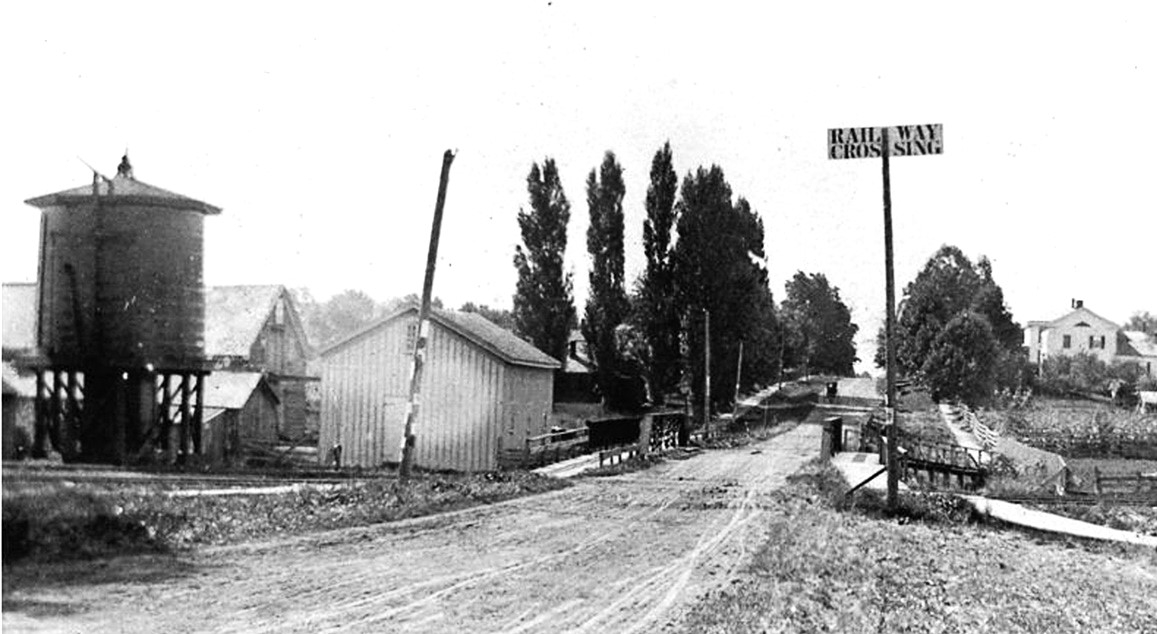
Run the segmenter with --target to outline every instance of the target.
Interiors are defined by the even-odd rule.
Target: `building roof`
[[[230,356],[249,357],[251,347],[261,331],[283,290],[281,285],[249,285],[245,286],[214,286],[205,288],[205,352],[210,357]]]
[[[1114,322],[1099,315],[1086,307],[1082,306],[1072,310],[1053,320],[1049,321],[1035,321],[1029,322],[1029,326],[1039,326],[1046,329],[1060,325],[1074,315],[1079,313],[1101,321],[1110,326],[1117,331],[1121,328]]]
[[[25,203],[40,208],[59,205],[83,203],[92,200],[95,186],[97,197],[113,199],[119,202],[138,203],[199,211],[207,215],[215,215],[221,212],[220,208],[137,180],[131,176],[131,168],[129,176],[119,172],[114,178],[94,177],[95,184],[89,184],[29,199]]]
[[[1157,357],[1157,341],[1153,337],[1142,331],[1122,331],[1125,340],[1119,344],[1118,355],[1123,356],[1153,357]]]
[[[210,374],[205,378],[204,391],[204,407],[231,409],[241,409],[249,399],[253,392],[263,384],[263,374],[258,372],[240,372],[218,371]],[[273,399],[277,401],[277,395],[266,385],[266,389]]]
[[[14,284],[4,283],[2,294],[2,305],[0,309],[2,313],[2,345],[4,350],[30,351],[36,347],[37,284],[29,283],[20,283]]]
[[[431,320],[460,335],[506,362],[515,365],[552,369],[560,367],[560,363],[534,346],[476,313],[431,308]],[[405,315],[418,312],[418,307],[410,303],[377,320],[350,336],[324,349],[321,353],[324,357],[388,323]]]

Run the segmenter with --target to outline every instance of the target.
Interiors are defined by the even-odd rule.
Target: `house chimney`
[[[1079,309],[1083,307],[1083,300],[1077,299],[1075,300],[1074,301],[1074,308]]]

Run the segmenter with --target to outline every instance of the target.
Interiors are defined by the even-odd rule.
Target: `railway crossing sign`
[[[905,126],[845,128],[828,129],[828,155],[830,159],[881,158],[883,153],[885,129],[887,131],[889,156],[911,156],[938,155],[943,153],[943,139],[942,124],[922,124]]]
[[[881,127],[838,128],[828,130],[828,159],[878,158],[882,159],[886,285],[886,334],[887,370],[886,407],[888,428],[887,441],[887,501],[890,509],[897,509],[899,476],[896,410],[895,292],[893,261],[889,156],[911,156],[938,155],[943,153],[943,124],[914,125]]]

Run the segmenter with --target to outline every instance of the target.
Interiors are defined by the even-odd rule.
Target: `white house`
[[[1152,336],[1142,332],[1124,331],[1115,323],[1098,315],[1084,306],[1082,300],[1073,300],[1070,312],[1052,321],[1030,321],[1024,331],[1024,344],[1028,351],[1030,360],[1038,364],[1051,357],[1060,355],[1072,356],[1087,352],[1109,365],[1115,362],[1136,362],[1150,377],[1157,369],[1157,345]]]

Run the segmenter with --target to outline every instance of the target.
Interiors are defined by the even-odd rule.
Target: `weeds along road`
[[[676,626],[684,610],[710,590],[724,586],[766,538],[763,504],[801,464],[819,454],[820,427],[806,423],[760,444],[665,462],[647,471],[611,478],[581,480],[573,488],[441,516],[198,551],[183,565],[152,560],[115,560],[88,581],[23,588],[12,599],[43,609],[4,615],[4,631],[150,632],[329,632],[333,631],[478,632],[650,632]]]

